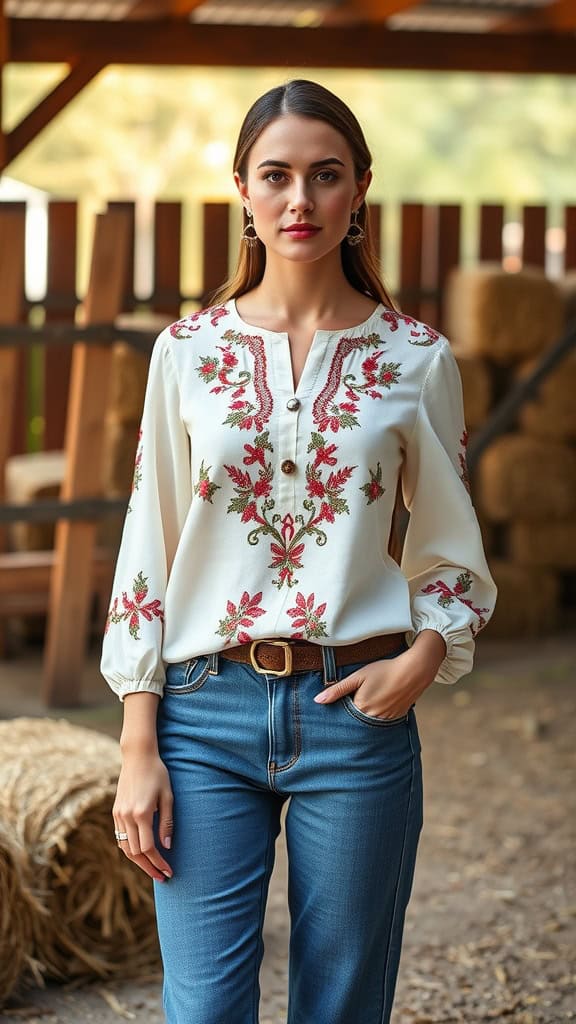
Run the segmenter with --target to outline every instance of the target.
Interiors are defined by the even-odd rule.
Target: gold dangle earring
[[[358,212],[359,211],[355,210],[352,213],[352,219],[346,236],[346,240],[350,246],[360,245],[366,236],[366,234],[362,226],[357,222]]]
[[[248,219],[248,223],[245,226],[241,237],[243,242],[250,248],[254,247],[259,240],[253,222],[253,214],[251,210],[245,208],[245,212]]]

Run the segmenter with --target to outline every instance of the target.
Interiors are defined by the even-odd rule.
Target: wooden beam
[[[554,32],[563,33],[576,31],[576,0],[554,0],[550,5],[535,8],[528,13],[510,18],[505,18],[496,24],[495,31],[500,32]]]
[[[5,166],[16,158],[26,147],[99,72],[104,67],[106,62],[101,60],[92,60],[86,56],[81,59],[70,71],[68,75],[23,118],[20,122],[5,138]]]
[[[205,0],[136,0],[125,16],[128,20],[141,19],[157,19],[161,18],[182,19],[187,19],[194,9],[200,6]]]
[[[396,14],[400,13],[407,9],[420,6],[422,0],[348,0],[347,6],[352,8],[359,16],[375,23],[384,22],[389,18]]]
[[[541,33],[536,39],[530,34],[498,34],[391,31],[382,26],[303,28],[240,27],[166,21],[158,22],[86,22],[10,19],[11,60],[17,62],[66,62],[74,64],[87,59],[108,63],[174,66],[286,67],[295,65],[286,55],[298,53],[298,66],[302,68],[337,67],[417,70],[576,74],[576,36]]]

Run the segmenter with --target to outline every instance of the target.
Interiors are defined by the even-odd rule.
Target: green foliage
[[[327,85],[349,102],[364,127],[374,154],[375,178],[371,192],[374,199],[443,199],[574,200],[574,154],[576,150],[576,80],[565,77],[371,71],[173,68],[110,68],[100,74],[10,167],[10,174],[53,193],[107,198],[117,196],[224,199],[236,196],[230,170],[236,138],[243,115],[253,100],[270,86],[295,75],[306,75]],[[54,83],[54,66],[9,66],[6,75],[6,122],[9,127]]]

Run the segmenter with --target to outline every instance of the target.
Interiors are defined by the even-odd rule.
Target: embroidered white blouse
[[[497,592],[486,561],[466,478],[464,422],[460,373],[448,341],[426,325],[379,305],[366,321],[347,330],[316,330],[298,387],[294,390],[288,335],[246,324],[231,301],[178,320],[159,335],[152,353],[129,507],[125,520],[103,646],[101,672],[120,699],[134,691],[163,692],[165,665],[259,638],[304,638],[321,644],[344,645],[378,634],[403,631],[410,646],[418,632],[429,627],[443,635],[448,649],[436,681],[452,684],[473,667],[474,638],[493,612]],[[399,472],[410,517],[400,567],[387,552]]]

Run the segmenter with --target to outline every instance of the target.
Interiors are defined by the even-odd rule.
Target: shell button
[[[287,475],[290,475],[294,473],[296,469],[295,463],[291,460],[287,459],[282,462],[280,468],[283,473]]]
[[[299,398],[293,397],[288,400],[286,404],[286,408],[290,411],[297,411],[300,407],[301,404]]]

